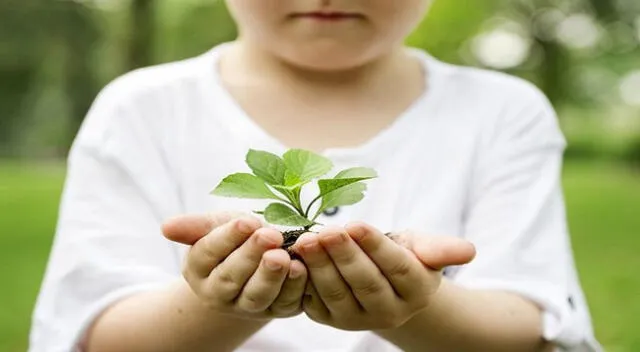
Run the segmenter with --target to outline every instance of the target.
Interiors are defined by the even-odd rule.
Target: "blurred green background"
[[[546,92],[558,111],[561,125],[569,142],[563,178],[576,257],[583,284],[592,312],[597,336],[608,351],[640,351],[640,255],[640,115],[640,1],[636,0],[439,0],[408,43],[427,49],[436,57],[449,62],[503,71],[531,80]],[[185,58],[202,53],[217,43],[234,39],[236,31],[221,0],[92,0],[78,1],[26,0],[0,0],[0,276],[3,288],[0,292],[0,351],[25,351],[30,317],[46,263],[56,221],[58,202],[64,179],[66,152],[94,97],[105,84],[122,73],[138,67]]]

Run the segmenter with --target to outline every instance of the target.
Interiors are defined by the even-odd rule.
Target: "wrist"
[[[483,350],[492,351],[537,351],[553,349],[544,343],[540,329],[540,314],[536,307],[518,296],[507,292],[471,290],[444,279],[437,290],[433,294],[427,307],[417,313],[403,325],[393,330],[382,332],[380,336],[399,346],[406,351],[440,350],[473,351]]]
[[[220,314],[208,308],[204,304],[191,289],[187,283],[181,280],[171,283],[162,289],[152,290],[128,297],[114,304],[99,317],[87,333],[85,342],[88,350],[139,351],[174,351],[179,350],[194,351],[211,351],[211,346],[216,346],[216,351],[234,351],[267,323],[240,319]]]
[[[455,300],[456,287],[447,280],[443,278],[436,291],[431,294],[428,305],[424,308],[418,311],[408,320],[403,324],[396,328],[387,330],[375,331],[378,335],[400,347],[406,351],[421,351],[425,349],[425,343],[433,347],[438,345],[427,341],[438,335],[443,331],[451,328],[448,316],[451,312],[452,300]]]
[[[435,320],[439,320],[438,316],[442,312],[447,310],[446,306],[450,306],[450,303],[457,293],[460,288],[456,286],[447,279],[443,277],[435,292],[430,295],[429,302],[426,308],[420,312],[427,318],[431,318]]]

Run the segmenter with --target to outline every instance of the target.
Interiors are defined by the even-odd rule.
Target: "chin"
[[[363,66],[367,62],[363,60],[347,60],[325,59],[321,57],[306,57],[287,58],[283,58],[283,60],[292,66],[311,71],[324,71],[328,72],[345,71]]]
[[[278,52],[281,59],[291,65],[308,70],[321,71],[343,71],[363,66],[375,59],[376,55],[370,50],[363,48],[347,48],[340,46],[315,45],[313,46],[304,46],[291,48]]]

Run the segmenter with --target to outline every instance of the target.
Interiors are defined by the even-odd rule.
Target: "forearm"
[[[379,331],[379,335],[407,351],[552,351],[553,347],[542,339],[541,313],[538,307],[526,300],[516,295],[503,292],[475,291],[460,287],[445,280],[430,306],[417,314],[401,327],[391,330]]]
[[[152,351],[156,352],[167,351],[233,351],[269,321],[242,320],[214,312],[202,304],[185,282],[181,281],[164,290],[136,295],[122,301],[110,308],[97,320],[87,337],[86,345],[89,352],[113,351]]]

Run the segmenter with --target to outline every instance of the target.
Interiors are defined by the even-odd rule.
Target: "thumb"
[[[476,257],[476,250],[474,245],[468,241],[456,237],[442,236],[413,236],[412,241],[412,250],[418,259],[425,265],[435,270],[440,270],[447,266],[468,264]]]
[[[167,219],[162,225],[162,231],[164,236],[169,240],[187,245],[192,245],[216,228],[236,218],[244,217],[248,217],[246,213],[238,212],[225,211],[223,212],[214,212],[206,214],[192,214],[180,215]]]

